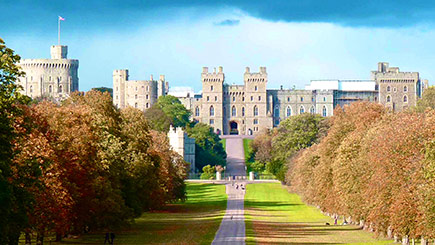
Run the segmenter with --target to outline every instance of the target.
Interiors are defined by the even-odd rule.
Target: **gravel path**
[[[227,206],[226,213],[223,219],[218,231],[212,244],[245,244],[245,233],[244,210],[244,202],[245,188],[246,184],[242,182],[234,182],[226,185],[226,191],[228,195]]]

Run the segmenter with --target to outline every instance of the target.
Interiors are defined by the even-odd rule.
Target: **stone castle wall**
[[[79,65],[79,61],[74,59],[67,59],[67,46],[51,46],[51,59],[24,59],[20,61],[19,65],[25,73],[24,77],[19,77],[18,81],[23,89],[22,93],[32,98],[43,97],[51,97],[57,100],[62,100],[68,97],[73,92],[79,89],[78,69]]]

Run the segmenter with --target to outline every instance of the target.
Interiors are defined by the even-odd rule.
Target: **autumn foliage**
[[[435,237],[435,110],[428,109],[423,112],[408,111],[397,113],[389,113],[382,105],[365,102],[360,102],[341,108],[336,109],[330,121],[330,128],[326,136],[320,142],[300,152],[289,163],[289,170],[286,177],[288,183],[308,202],[318,206],[325,212],[351,217],[351,221],[363,224],[374,230],[379,234],[395,234],[399,236],[408,236],[412,238],[425,237]]]
[[[151,131],[142,112],[131,107],[120,111],[114,107],[110,95],[95,91],[89,91],[86,95],[74,94],[60,106],[50,102],[42,102],[31,106],[21,105],[22,113],[14,119],[13,126],[16,136],[12,143],[14,154],[11,166],[11,181],[22,187],[24,191],[32,196],[26,211],[28,220],[25,232],[36,232],[41,238],[50,233],[57,233],[59,238],[67,234],[79,234],[85,231],[103,229],[116,229],[148,210],[157,209],[166,203],[185,198],[185,186],[184,182],[188,168],[182,157],[171,150],[165,134]]]

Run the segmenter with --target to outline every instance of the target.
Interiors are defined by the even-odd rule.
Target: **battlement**
[[[244,75],[244,81],[247,82],[267,82],[267,76],[266,67],[259,67],[259,72],[255,73],[252,73],[251,74],[249,66],[248,68],[247,66]]]
[[[203,71],[201,75],[201,78],[202,82],[216,82],[223,83],[225,78],[223,71],[223,67],[221,66],[218,67],[218,72],[216,72],[216,68],[214,68],[213,73],[209,73],[208,71],[208,67],[203,67]]]

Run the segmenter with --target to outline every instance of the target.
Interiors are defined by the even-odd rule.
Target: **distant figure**
[[[335,215],[334,221],[334,225],[337,225],[338,221],[337,215],[336,217]]]
[[[107,244],[105,243],[112,244],[110,242],[110,238],[109,233],[106,233],[105,235],[105,239],[104,244]]]
[[[238,184],[236,184],[236,189],[238,189]]]
[[[110,234],[111,242],[110,244],[114,244],[114,241],[115,235],[113,232]]]

